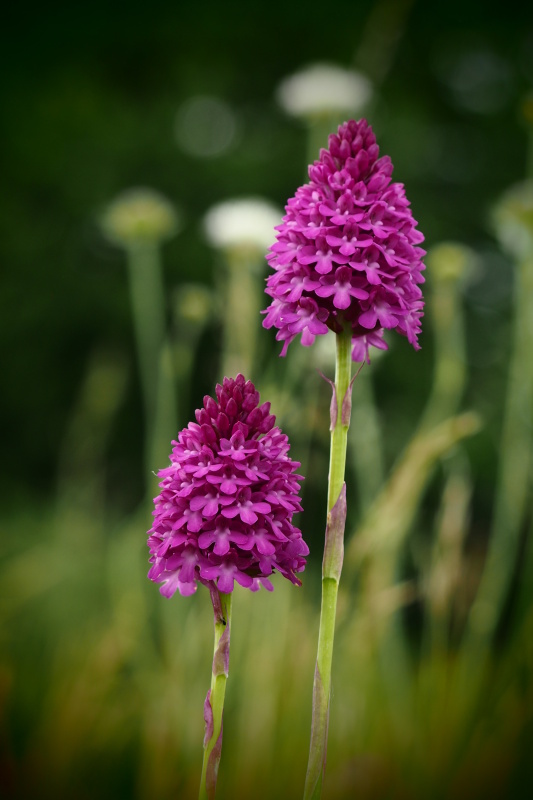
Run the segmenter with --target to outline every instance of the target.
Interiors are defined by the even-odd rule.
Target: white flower
[[[178,217],[171,203],[161,194],[153,190],[145,188],[134,188],[123,192],[108,206],[101,220],[102,228],[105,234],[113,243],[126,247],[145,241],[160,241],[169,238],[177,232],[178,226]]]
[[[275,239],[274,227],[280,224],[283,214],[281,210],[267,201],[252,197],[222,202],[214,206],[209,210],[204,219],[204,228],[206,236],[212,246],[223,249],[246,246],[250,246],[265,252]]]
[[[370,81],[358,72],[327,63],[316,63],[309,66],[282,81],[277,91],[276,96],[279,103],[286,112],[293,116],[312,117],[331,112],[349,112],[353,115],[361,109],[369,100],[372,94],[372,87]]]
[[[505,193],[496,206],[493,213],[493,218],[496,234],[500,241],[502,248],[516,258],[530,258],[533,253],[533,180],[528,180],[513,186]]]

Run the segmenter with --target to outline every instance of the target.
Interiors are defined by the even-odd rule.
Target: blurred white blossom
[[[283,80],[276,92],[277,101],[287,113],[293,116],[312,118],[333,112],[348,112],[354,117],[371,98],[372,88],[370,81],[359,72],[342,68],[334,64],[316,63],[309,66]]]
[[[222,202],[212,207],[207,213],[204,219],[204,230],[209,243],[214,247],[222,249],[229,249],[237,247],[251,247],[265,252],[275,239],[274,227],[281,223],[283,212],[277,207],[264,199],[251,197]]]
[[[504,194],[494,210],[493,217],[495,229],[502,248],[516,258],[527,258],[532,256],[533,252],[533,181],[529,180],[515,185]]]
[[[171,203],[162,195],[156,191],[146,188],[135,188],[124,191],[108,206],[101,219],[101,226],[104,233],[111,242],[123,247],[130,247],[143,242],[153,242],[162,241],[171,237],[177,232],[179,225],[177,213]]]

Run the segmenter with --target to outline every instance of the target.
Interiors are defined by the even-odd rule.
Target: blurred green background
[[[274,409],[306,476],[299,524],[312,550],[301,590],[277,581],[274,595],[237,593],[219,786],[219,798],[297,796],[302,792],[308,744],[327,480],[329,389],[315,368],[333,377],[333,352],[322,342],[279,359],[273,332],[259,328],[266,265],[257,246],[217,246],[205,232],[205,215],[215,204],[241,197],[261,198],[280,209],[306,177],[306,165],[349,109],[305,120],[289,115],[276,98],[282,80],[316,61],[358,70],[372,82],[373,94],[362,110],[373,126],[383,154],[390,155],[427,241],[427,309],[420,353],[399,336],[356,380],[348,468],[348,529],[333,682],[326,798],[528,797],[533,776],[533,579],[531,483],[533,364],[533,204],[530,184],[502,202],[511,186],[533,177],[533,16],[524,3],[341,0],[329,7],[278,3],[102,3],[12,7],[1,30],[2,124],[0,207],[3,462],[0,558],[0,790],[6,798],[194,798],[200,776],[203,702],[209,683],[213,625],[207,593],[165,601],[147,580],[146,535],[156,483],[152,471],[165,466],[171,441],[230,365],[245,370]],[[146,187],[168,202],[176,217],[166,236],[117,243],[101,223],[111,203],[136,187]],[[148,277],[135,303],[135,275]],[[244,329],[231,333],[236,307]]]

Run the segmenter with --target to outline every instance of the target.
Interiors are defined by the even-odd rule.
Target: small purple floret
[[[292,524],[293,514],[301,510],[299,493],[301,477],[295,473],[300,464],[290,459],[288,438],[275,425],[275,417],[270,414],[270,403],[259,404],[259,394],[251,382],[239,375],[234,379],[225,378],[216,388],[216,400],[206,395],[202,408],[196,411],[196,421],[180,432],[170,457],[171,466],[159,471],[161,494],[155,498],[154,524],[149,533],[150,563],[149,578],[161,584],[160,593],[169,598],[177,591],[184,595],[194,594],[198,582],[215,586],[224,594],[233,591],[235,582],[254,591],[261,586],[273,590],[269,577],[275,569],[295,584],[301,584],[295,573],[303,571],[309,551],[299,529]]]
[[[268,277],[266,292],[273,300],[265,311],[264,328],[278,328],[276,339],[283,342],[281,355],[285,355],[290,342],[300,333],[302,345],[312,345],[316,336],[332,330],[338,333],[347,322],[352,328],[353,361],[368,360],[369,346],[388,349],[382,335],[386,328],[402,333],[417,350],[424,304],[421,290],[424,250],[417,246],[425,239],[416,227],[402,183],[391,183],[392,165],[389,156],[378,158],[379,150],[372,128],[363,120],[345,122],[329,138],[328,148],[320,151],[319,160],[309,167],[310,182],[300,187],[288,203],[274,243],[267,254],[267,260],[275,272]]]

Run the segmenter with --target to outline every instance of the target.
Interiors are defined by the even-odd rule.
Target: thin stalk
[[[220,592],[213,586],[211,591],[214,613],[214,650],[211,685],[204,706],[204,717],[206,725],[204,741],[204,750],[201,781],[199,795],[199,800],[214,800],[222,746],[222,719],[227,677],[228,678],[232,593],[226,594]]]
[[[428,256],[428,267],[431,271],[432,279],[429,283],[430,292],[428,301],[430,306],[435,350],[433,382],[431,393],[419,425],[419,430],[429,431],[444,420],[456,413],[460,405],[466,380],[466,346],[462,300],[462,288],[475,261],[474,254],[466,247],[452,243],[445,243],[430,249]]]
[[[513,348],[510,360],[503,426],[500,445],[499,476],[491,535],[482,579],[469,617],[469,630],[470,646],[477,660],[480,656],[480,652],[489,647],[501,616],[502,610],[512,582],[524,521],[528,506],[528,494],[532,463],[532,440],[529,422],[533,407],[533,364],[531,357],[533,342],[533,256],[518,263],[516,290],[516,307]]]
[[[358,391],[352,407],[351,448],[352,463],[357,482],[360,513],[363,518],[384,483],[383,445],[379,418],[375,402],[371,370],[363,369],[358,379]]]
[[[128,249],[128,261],[130,280],[130,293],[143,399],[148,424],[150,428],[155,415],[159,356],[164,338],[164,298],[158,244],[150,241],[138,244]]]
[[[318,114],[313,118],[308,120],[307,151],[307,157],[304,177],[306,182],[309,180],[308,171],[308,165],[313,165],[315,161],[319,158],[321,148],[326,147],[329,135],[336,130],[343,120],[343,112],[330,111]]]
[[[234,248],[227,253],[227,278],[225,298],[223,343],[224,347],[222,362],[222,376],[234,376],[240,372],[253,379],[260,304],[258,291],[259,281],[259,259],[254,248]]]
[[[165,300],[159,246],[157,242],[147,241],[128,248],[128,261],[130,280],[130,293],[145,417],[145,472],[148,477],[160,465],[160,459],[165,457],[175,424],[176,410],[176,399],[173,371],[168,344],[165,348]],[[154,490],[153,481],[149,477],[147,491],[150,498]]]
[[[355,54],[354,61],[356,69],[361,69],[372,81],[376,88],[380,87],[393,66],[403,35],[407,27],[408,18],[415,0],[379,0],[373,4],[360,38],[360,43]]]
[[[331,413],[331,439],[327,505],[328,511],[322,574],[322,598],[317,657],[314,680],[311,737],[309,759],[304,792],[304,800],[320,798],[326,761],[327,739],[331,685],[331,672],[338,588],[342,567],[344,548],[343,540],[346,515],[345,471],[347,440],[350,419],[351,367],[351,332],[349,328],[336,336],[336,363],[335,382]]]

